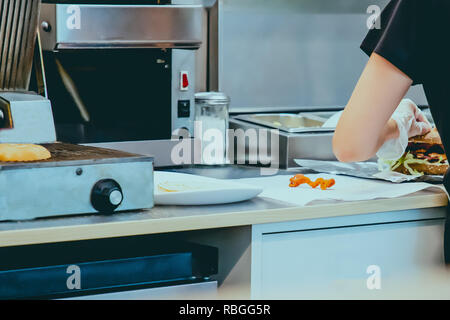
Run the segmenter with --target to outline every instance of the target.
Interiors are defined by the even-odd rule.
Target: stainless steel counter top
[[[166,218],[185,218],[195,216],[200,218],[207,215],[215,215],[234,212],[256,211],[278,209],[293,207],[293,205],[267,198],[258,197],[250,200],[236,203],[204,206],[156,206],[152,208],[138,211],[118,212],[109,215],[99,214],[91,214],[43,218],[21,221],[6,221],[0,223],[0,233],[4,231],[25,230],[44,228],[51,228],[79,226],[84,226],[96,224],[121,223],[125,223],[155,220]]]
[[[302,207],[268,198],[259,197],[246,201],[228,204],[201,206],[156,206],[152,209],[128,212],[120,212],[109,215],[98,215],[94,214],[86,215],[43,218],[27,221],[0,222],[0,246],[8,246],[114,237],[175,232],[194,230],[218,228],[319,218],[354,215],[387,211],[406,210],[421,208],[441,207],[447,205],[447,195],[443,192],[424,191],[408,196],[399,198],[352,202],[323,202]],[[218,178],[228,179],[258,177],[260,173],[259,168],[254,168],[234,166],[210,167],[205,166],[170,169],[179,172],[189,173]],[[281,170],[278,174],[289,175],[299,172],[308,173],[300,169],[295,171],[289,170]]]
[[[218,165],[214,166],[200,165],[195,165],[178,168],[161,168],[160,171],[170,171],[197,175],[219,179],[231,179],[252,178],[261,177],[261,168],[255,166],[233,165]],[[308,169],[304,169],[300,167],[288,169],[279,169],[276,175],[293,175],[293,173],[304,173],[302,174],[314,173],[314,171]]]

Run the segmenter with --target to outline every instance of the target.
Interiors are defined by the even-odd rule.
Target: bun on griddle
[[[51,156],[50,152],[44,147],[39,145],[31,144],[18,144],[0,143],[0,162],[25,162],[43,160],[50,158]]]

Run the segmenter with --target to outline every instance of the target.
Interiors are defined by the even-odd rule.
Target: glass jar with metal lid
[[[227,156],[227,140],[229,116],[228,111],[230,100],[228,96],[220,92],[201,92],[195,94],[195,125],[197,134],[201,134],[195,138],[201,140],[201,150],[202,154],[201,158],[203,164],[223,164],[228,163]]]

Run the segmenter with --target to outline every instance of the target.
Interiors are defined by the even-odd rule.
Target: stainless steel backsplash
[[[359,47],[368,31],[367,21],[371,14],[366,11],[370,5],[378,5],[382,10],[389,0],[217,0],[217,47],[210,50],[211,54],[210,61],[216,61],[217,65],[210,68],[210,83],[212,87],[228,94],[231,98],[230,110],[234,112],[288,110],[345,106],[368,58]],[[427,104],[422,87],[414,87],[407,95],[419,104]]]

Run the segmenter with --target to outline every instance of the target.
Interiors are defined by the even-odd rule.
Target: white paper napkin
[[[304,184],[297,187],[289,187],[291,175],[282,175],[267,177],[251,178],[239,179],[239,182],[263,187],[263,192],[258,196],[271,198],[282,201],[301,206],[305,206],[313,201],[328,200],[355,201],[369,200],[383,198],[392,198],[404,196],[419,191],[427,189],[444,190],[443,185],[437,185],[421,182],[414,182],[399,184],[376,180],[363,179],[351,177],[325,174],[306,174],[312,181],[320,177],[327,179],[334,178],[336,183],[332,188],[325,190],[321,190],[319,186],[315,189],[311,188],[308,184]]]

